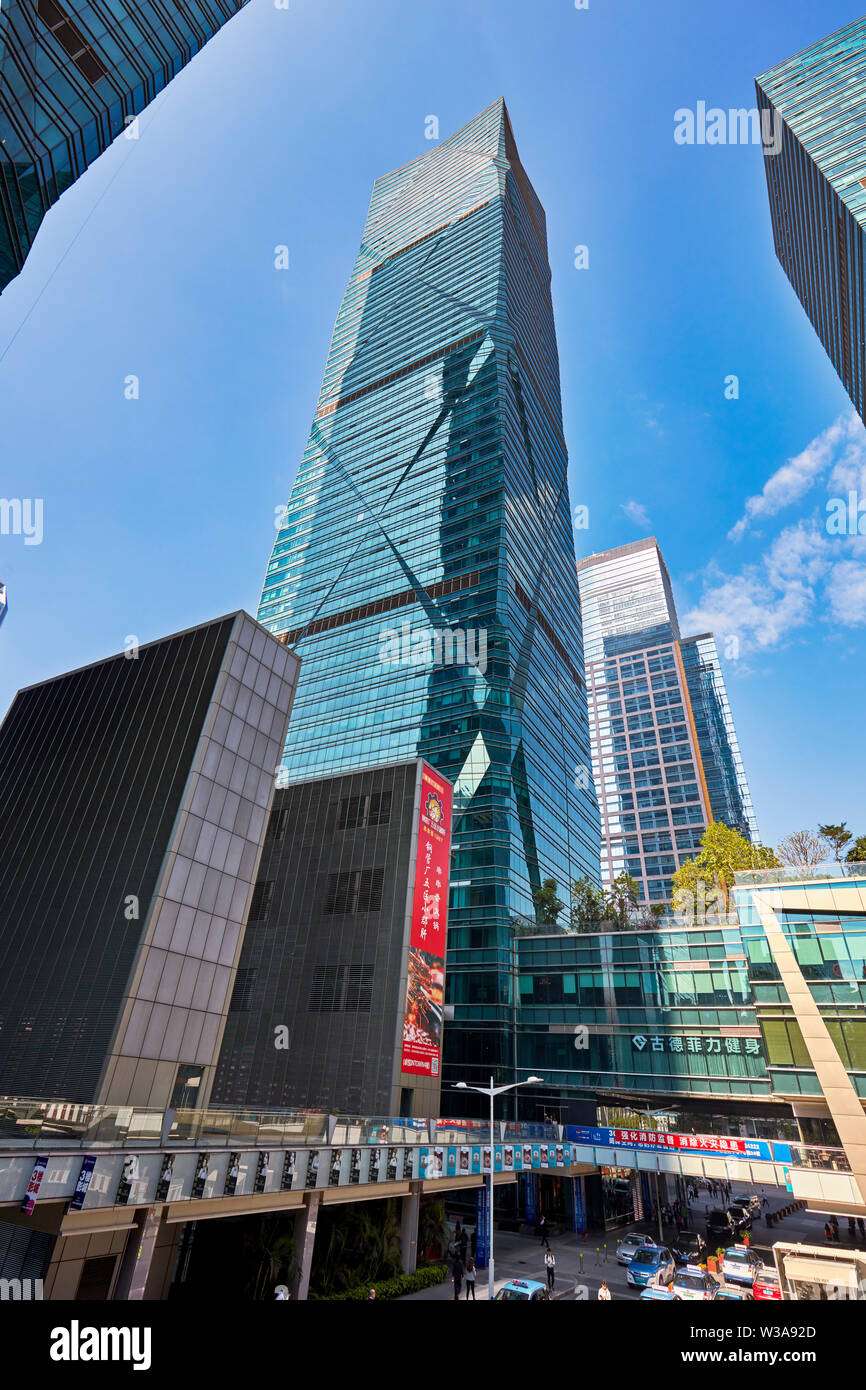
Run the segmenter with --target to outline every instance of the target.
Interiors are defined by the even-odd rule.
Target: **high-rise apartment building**
[[[247,0],[140,0],[134,5],[103,0],[5,0],[0,9],[0,290],[20,272],[43,216],[64,192]]]
[[[669,900],[671,876],[683,860],[694,856],[709,821],[719,819],[754,840],[757,829],[713,634],[681,639],[668,571],[654,537],[583,558],[578,564],[590,709],[593,779],[598,792],[602,824],[602,880],[608,884],[625,871],[639,883],[645,907]]]
[[[866,228],[866,17],[862,17],[760,75],[756,80],[758,103],[764,130],[764,154],[775,248],[779,260],[861,418],[866,419],[866,306],[864,302],[864,232]]]
[[[284,764],[290,781],[422,757],[454,785],[454,829],[449,920],[448,980],[453,1019],[446,1032],[444,1081],[512,1073],[514,1058],[513,925],[535,915],[534,895],[548,876],[564,886],[580,873],[598,874],[598,815],[593,790],[579,773],[590,762],[580,623],[544,212],[522,166],[504,102],[498,99],[454,135],[375,183],[359,252],[340,308],[310,436],[267,570],[258,620],[298,648],[303,664]]]

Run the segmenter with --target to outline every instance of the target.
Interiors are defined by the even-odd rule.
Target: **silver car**
[[[635,1233],[630,1233],[621,1238],[616,1248],[616,1260],[622,1264],[628,1264],[632,1259],[636,1251],[647,1243],[647,1236]]]

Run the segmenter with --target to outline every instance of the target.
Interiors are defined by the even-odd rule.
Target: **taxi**
[[[651,1283],[662,1286],[670,1284],[676,1269],[675,1261],[669,1249],[647,1242],[636,1251],[626,1270],[627,1283],[632,1286],[643,1287]]]
[[[688,1265],[684,1268],[678,1269],[669,1287],[678,1299],[703,1301],[715,1299],[719,1291],[719,1283],[709,1274],[696,1265]]]
[[[747,1246],[738,1244],[728,1248],[721,1265],[721,1272],[725,1280],[732,1283],[746,1285],[751,1288],[755,1280],[764,1270],[764,1264],[760,1256]]]
[[[670,1287],[664,1287],[656,1285],[648,1285],[642,1289],[639,1297],[641,1301],[676,1301],[677,1297],[671,1290]]]
[[[780,1282],[778,1274],[774,1268],[765,1266],[757,1275],[752,1286],[752,1293],[755,1300],[781,1300],[782,1296]]]
[[[752,1292],[746,1288],[725,1285],[719,1288],[716,1298],[717,1300],[738,1301],[748,1301],[753,1300],[754,1296]]]
[[[532,1280],[514,1279],[505,1284],[495,1295],[494,1301],[550,1301],[550,1294],[545,1284]]]

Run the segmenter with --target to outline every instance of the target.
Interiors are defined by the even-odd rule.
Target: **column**
[[[299,1271],[296,1278],[295,1298],[299,1301],[307,1301],[308,1295],[311,1269],[317,1222],[321,1201],[321,1191],[313,1191],[307,1194],[305,1205],[296,1215],[294,1230],[296,1253],[299,1263]]]
[[[401,1200],[401,1268],[404,1273],[411,1274],[415,1272],[417,1265],[417,1245],[419,1224],[421,1187],[420,1183],[411,1183],[409,1195]]]
[[[137,1213],[137,1225],[129,1234],[114,1294],[114,1301],[139,1301],[144,1299],[146,1286],[151,1267],[159,1227],[163,1212],[163,1205],[148,1207],[142,1215]]]

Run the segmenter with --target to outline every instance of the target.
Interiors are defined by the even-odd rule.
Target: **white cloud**
[[[650,518],[644,506],[636,500],[630,500],[624,504],[620,504],[621,509],[627,518],[643,529],[651,529],[652,523]]]
[[[705,573],[703,594],[699,602],[680,619],[683,633],[712,630],[720,641],[736,635],[741,655],[777,647],[815,619],[840,627],[866,626],[866,537],[829,537],[822,521],[814,518],[786,528],[776,537],[756,562],[743,566],[736,574],[726,574],[714,567]]]
[[[840,416],[797,455],[791,458],[771,475],[760,494],[751,496],[746,501],[744,514],[729,531],[729,539],[739,541],[755,520],[775,515],[805,494],[821,476],[830,470],[831,486],[842,487],[841,479],[847,477],[857,478],[849,486],[856,486],[866,478],[866,431],[856,413],[852,410]]]

